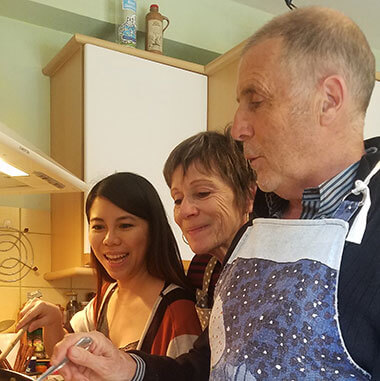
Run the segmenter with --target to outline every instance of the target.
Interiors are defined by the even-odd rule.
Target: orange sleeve
[[[165,312],[161,325],[153,342],[151,353],[158,355],[166,355],[172,357],[176,357],[189,351],[197,337],[202,333],[201,328],[195,308],[194,302],[184,299],[180,299],[170,304]]]

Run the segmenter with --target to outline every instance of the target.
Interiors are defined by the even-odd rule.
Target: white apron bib
[[[345,201],[338,213],[339,218],[319,220],[298,220],[256,219],[243,235],[226,264],[216,287],[214,304],[210,319],[209,329],[211,352],[211,366],[210,381],[229,380],[244,381],[263,380],[368,380],[371,376],[354,362],[346,349],[340,330],[337,303],[337,295],[339,272],[343,249],[348,230],[348,224],[345,220],[349,220],[359,205],[361,209],[354,220],[348,239],[352,242],[360,244],[365,231],[366,219],[370,204],[368,181],[380,169],[378,164],[365,181],[357,182],[352,193],[359,192],[363,195],[362,201],[355,203]]]

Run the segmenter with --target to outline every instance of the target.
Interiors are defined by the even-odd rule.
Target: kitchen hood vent
[[[28,175],[11,176],[0,172],[0,194],[26,194],[68,192],[81,192],[87,191],[88,187],[86,183],[68,171],[63,167],[16,134],[16,133],[0,122],[0,159]]]

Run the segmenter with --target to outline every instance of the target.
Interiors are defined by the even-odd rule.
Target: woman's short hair
[[[167,185],[171,187],[173,173],[180,165],[185,175],[190,165],[194,163],[201,172],[212,173],[218,175],[233,191],[237,205],[244,213],[247,205],[247,200],[253,199],[252,190],[252,186],[255,180],[253,172],[247,161],[244,157],[241,142],[234,141],[230,134],[230,127],[227,127],[224,133],[213,131],[208,131],[199,133],[185,140],[175,147],[170,154],[165,164],[163,172]]]
[[[133,173],[125,172],[119,172],[111,175],[101,180],[94,186],[88,195],[86,202],[85,208],[87,219],[89,222],[91,210],[94,200],[98,197],[105,198],[118,207],[148,222],[149,230],[148,245],[146,255],[146,263],[147,269],[150,274],[167,282],[176,284],[183,287],[187,288],[187,283],[177,244],[171,228],[168,222],[164,207],[156,190],[150,182],[141,176]],[[104,282],[115,282],[106,271],[97,259],[91,248],[92,259],[97,273],[98,287],[98,294]]]

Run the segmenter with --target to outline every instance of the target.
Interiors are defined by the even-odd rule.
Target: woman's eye
[[[120,223],[120,228],[123,229],[127,229],[133,226],[132,224],[126,223],[122,223],[121,225]]]
[[[198,192],[198,194],[197,194],[199,198],[205,198],[209,196],[211,192],[207,191],[208,192]]]
[[[102,225],[97,224],[99,225],[92,225],[91,228],[93,230],[97,230],[95,231],[103,229],[105,227]]]
[[[176,205],[180,205],[182,201],[182,199],[174,199],[174,204]]]

